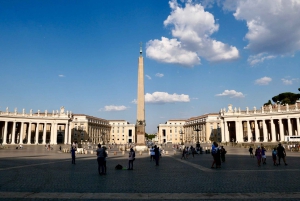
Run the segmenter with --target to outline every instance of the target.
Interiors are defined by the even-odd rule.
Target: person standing
[[[217,157],[217,153],[218,149],[217,151],[218,144],[215,142],[213,142],[211,150],[211,153],[213,157],[213,162],[211,166],[211,168],[214,168],[214,164],[216,164],[217,167],[216,161]]]
[[[266,150],[263,145],[262,147],[261,147],[262,159],[262,163],[265,164],[266,164],[266,152],[265,154]]]
[[[155,159],[154,160],[155,153],[154,152],[154,148],[153,145],[150,149],[150,161],[154,161]]]
[[[76,164],[75,161],[75,153],[76,149],[73,147],[71,147],[71,152],[72,160],[72,164]]]
[[[284,165],[287,165],[285,157],[286,157],[286,155],[285,148],[280,144],[282,143],[279,143],[277,149],[278,161],[279,161],[278,165],[280,165],[281,158],[282,160],[283,158],[283,162],[286,164]]]
[[[154,148],[155,156],[156,166],[159,166],[159,159],[160,155],[159,146],[158,148],[155,144]]]
[[[135,159],[135,150],[134,152],[133,148],[130,148],[129,156],[128,161],[129,161],[128,164],[128,170],[133,170],[133,162]]]
[[[261,160],[262,154],[260,146],[258,146],[255,152],[255,155],[257,159],[258,166],[259,168],[261,164]]]
[[[103,175],[105,174],[104,163],[105,157],[104,153],[104,149],[102,148],[100,144],[98,144],[98,149],[96,151],[98,166],[98,171],[99,175]]]

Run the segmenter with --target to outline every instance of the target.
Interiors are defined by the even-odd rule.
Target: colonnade
[[[246,119],[236,120],[230,119],[223,121],[223,141],[254,142],[270,142],[285,141],[285,136],[300,136],[300,117],[290,117],[282,118],[274,116],[269,119],[259,119],[255,118],[254,120]]]
[[[109,138],[110,134],[108,129],[104,129],[99,127],[89,126],[88,129],[89,138],[93,140],[91,141],[95,144],[102,143],[108,143],[110,139]]]
[[[69,123],[65,123],[41,121],[26,121],[8,120],[2,122],[0,118],[0,139],[3,145],[10,144],[12,145],[17,144],[46,144],[50,143],[51,144],[70,144],[72,139],[68,136],[69,132]]]

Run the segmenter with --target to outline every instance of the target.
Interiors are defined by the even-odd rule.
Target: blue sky
[[[7,106],[12,112],[16,107],[20,113],[24,107],[27,112],[41,110],[56,110],[63,106],[74,113],[82,113],[110,120],[126,120],[134,124],[136,120],[137,73],[139,50],[139,43],[143,42],[143,50],[145,73],[146,129],[147,133],[156,133],[158,123],[163,123],[170,119],[185,119],[207,113],[218,112],[229,104],[241,109],[259,107],[276,95],[283,92],[298,93],[300,72],[300,19],[300,0],[227,0],[223,1],[201,0],[193,1],[141,0],[94,0],[83,1],[53,0],[49,1],[19,0],[4,1],[0,0],[0,67],[1,73],[0,108],[3,112]]]

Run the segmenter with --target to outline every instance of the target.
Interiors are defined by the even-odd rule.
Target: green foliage
[[[272,104],[270,99],[267,103],[264,103],[264,105],[268,105]]]
[[[282,104],[295,104],[296,101],[300,98],[300,94],[297,94],[289,92],[285,92],[273,97],[272,99],[274,103],[277,103],[278,102]]]
[[[151,140],[157,136],[154,134],[149,134],[145,133],[145,135],[146,139]]]

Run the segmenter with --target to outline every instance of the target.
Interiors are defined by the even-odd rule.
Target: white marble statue
[[[47,116],[48,111],[46,109],[45,112],[45,116]]]
[[[249,108],[247,106],[246,108],[246,112],[248,115],[249,111]]]
[[[23,107],[22,113],[25,114],[25,109]]]
[[[63,105],[60,109],[60,114],[64,114],[64,107]]]
[[[286,111],[289,111],[289,106],[290,105],[286,104]]]
[[[32,109],[30,109],[30,115],[32,115]]]
[[[6,112],[8,113],[8,109],[9,110],[7,106],[6,108]]]
[[[17,108],[14,109],[15,115],[17,112]]]

